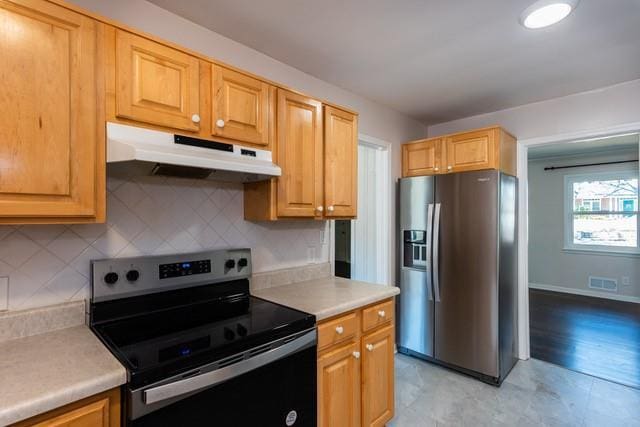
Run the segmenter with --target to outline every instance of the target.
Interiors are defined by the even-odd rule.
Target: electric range
[[[123,388],[123,421],[125,425],[146,426],[195,426],[212,424],[223,426],[263,425],[316,426],[316,333],[314,316],[255,297],[250,294],[251,258],[250,249],[208,251],[184,254],[98,260],[92,261],[92,291],[89,310],[90,327],[127,370],[128,382]]]

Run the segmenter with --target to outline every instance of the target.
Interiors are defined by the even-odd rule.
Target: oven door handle
[[[312,345],[316,344],[316,331],[315,329],[281,346],[231,365],[195,376],[169,383],[147,389],[143,393],[144,403],[148,405],[170,399],[206,388],[233,378],[283,358]]]

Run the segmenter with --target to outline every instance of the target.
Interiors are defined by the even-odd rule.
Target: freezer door
[[[434,329],[434,311],[433,290],[431,286],[431,236],[434,202],[434,177],[416,177],[399,180],[399,210],[400,226],[398,231],[399,247],[398,261],[401,292],[398,299],[398,346],[400,351],[411,352],[426,356],[433,357]]]
[[[500,174],[496,171],[480,171],[439,176],[436,183],[436,207],[440,210],[438,243],[434,242],[434,252],[439,263],[439,276],[434,282],[436,296],[435,319],[435,357],[444,362],[493,377],[498,377],[498,193]]]

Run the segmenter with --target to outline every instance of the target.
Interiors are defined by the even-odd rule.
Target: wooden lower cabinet
[[[394,326],[388,326],[376,332],[365,335],[362,340],[362,426],[373,427],[384,426],[386,422],[392,418],[394,413]]]
[[[361,410],[360,405],[361,398],[360,375],[361,368],[360,363],[360,343],[355,341],[325,353],[319,357],[317,366],[318,374],[318,393],[319,397],[318,416],[318,427],[348,427],[360,425]]]
[[[121,414],[120,397],[120,389],[116,388],[84,399],[64,406],[26,420],[13,425],[13,427],[94,427],[119,427]]]
[[[319,340],[319,352],[317,365],[318,379],[318,427],[334,427],[383,426],[394,417],[394,354],[395,338],[393,298],[385,301],[320,322],[317,328],[324,331]],[[363,312],[374,310],[380,312],[380,306],[387,309],[384,322],[364,333],[363,322]],[[334,331],[339,335],[345,336],[347,340],[331,345],[332,336],[328,335],[328,330]],[[355,318],[357,323],[356,333],[352,335],[350,326]]]

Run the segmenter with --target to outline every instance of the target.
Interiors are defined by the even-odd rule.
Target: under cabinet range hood
[[[270,151],[243,147],[237,145],[200,139],[137,127],[107,122],[107,163],[130,162],[138,163],[142,170],[149,174],[224,181],[245,182],[254,182],[281,176],[281,169],[272,162],[272,155]]]

